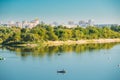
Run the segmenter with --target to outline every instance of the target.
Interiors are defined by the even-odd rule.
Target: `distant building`
[[[54,22],[50,25],[53,26],[57,26],[60,25],[56,22]]]
[[[87,21],[80,20],[82,21],[79,21],[78,25],[82,27],[93,26],[94,26],[94,21],[95,20],[91,19]]]
[[[86,22],[82,20],[80,21],[79,21],[78,25],[82,27],[87,27],[87,22]]]
[[[90,26],[94,26],[94,21],[95,20],[91,19],[89,20],[88,21],[88,25]]]
[[[28,26],[28,28],[32,28],[38,25],[39,23],[40,25],[40,23],[39,19],[37,19],[30,21],[30,22]]]
[[[74,25],[74,22],[73,21],[69,21],[68,24],[69,25]]]
[[[119,26],[119,24],[95,24],[95,26],[100,27],[108,27],[115,26]]]
[[[69,28],[74,28],[78,26],[76,24],[72,25],[68,24],[62,24],[63,26]]]
[[[68,23],[63,25],[64,26],[69,28],[73,28],[77,26],[76,25],[73,21],[68,21]]]
[[[17,26],[15,27],[18,27],[22,28],[22,23],[18,22],[17,21],[15,25]]]
[[[28,23],[27,21],[22,21],[22,28],[29,28]]]
[[[10,27],[15,26],[15,22],[13,21],[9,21],[8,24]]]
[[[27,21],[22,21],[22,28],[32,28],[36,26],[40,23],[39,20],[40,19],[36,19],[29,22]]]

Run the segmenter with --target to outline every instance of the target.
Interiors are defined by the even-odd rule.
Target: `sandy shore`
[[[82,40],[74,41],[70,40],[66,41],[50,41],[44,42],[44,44],[49,46],[53,46],[66,45],[79,44],[83,44],[96,43],[107,43],[120,42],[120,39],[92,39],[90,40]]]

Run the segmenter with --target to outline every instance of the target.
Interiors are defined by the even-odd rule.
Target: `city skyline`
[[[10,21],[6,23],[1,23],[0,21],[0,24],[1,26],[10,27],[14,26],[22,28],[31,28],[31,30],[34,26],[35,27],[40,24],[41,26],[41,24],[45,24],[53,27],[57,27],[62,25],[63,26],[69,28],[74,28],[79,26],[80,27],[84,27],[85,28],[89,26],[100,27],[109,27],[116,26],[120,26],[119,24],[95,24],[95,21],[92,19],[86,20],[88,21],[80,20],[79,22],[69,21],[67,23],[63,23],[53,22],[48,24],[42,21],[41,21],[37,18],[35,19],[34,19],[27,21],[28,20],[20,21]]]
[[[119,5],[120,1],[118,0],[25,0],[27,1],[21,0],[0,0],[0,11],[1,9],[0,16],[0,21],[6,22],[9,21],[14,20],[12,21],[17,21],[30,20],[34,18],[38,18],[46,23],[51,23],[55,21],[55,22],[62,23],[68,23],[66,22],[71,21],[78,22],[80,20],[85,20],[85,21],[90,19],[94,19],[95,20],[95,24],[120,24],[120,13],[119,9],[120,7]]]

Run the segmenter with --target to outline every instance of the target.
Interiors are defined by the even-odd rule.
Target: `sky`
[[[36,18],[38,18],[42,21],[46,22],[47,23],[51,23],[55,21],[59,23],[65,23],[69,21],[72,21],[77,22],[81,20],[85,20],[85,21],[89,19],[94,19],[95,23],[98,24],[120,24],[120,0],[0,0],[0,21],[4,22],[11,21],[19,21],[28,20],[28,21],[32,20]]]

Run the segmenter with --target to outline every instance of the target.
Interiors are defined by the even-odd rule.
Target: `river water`
[[[71,45],[55,46],[47,47],[49,46],[43,47],[32,48],[16,47],[7,47],[9,46],[3,47],[1,45],[0,50],[0,56],[4,57],[6,59],[4,60],[0,60],[0,80],[120,80],[120,44],[118,43],[110,43],[108,44],[93,44]],[[65,73],[57,73],[57,71],[62,71],[63,69],[67,72]]]

